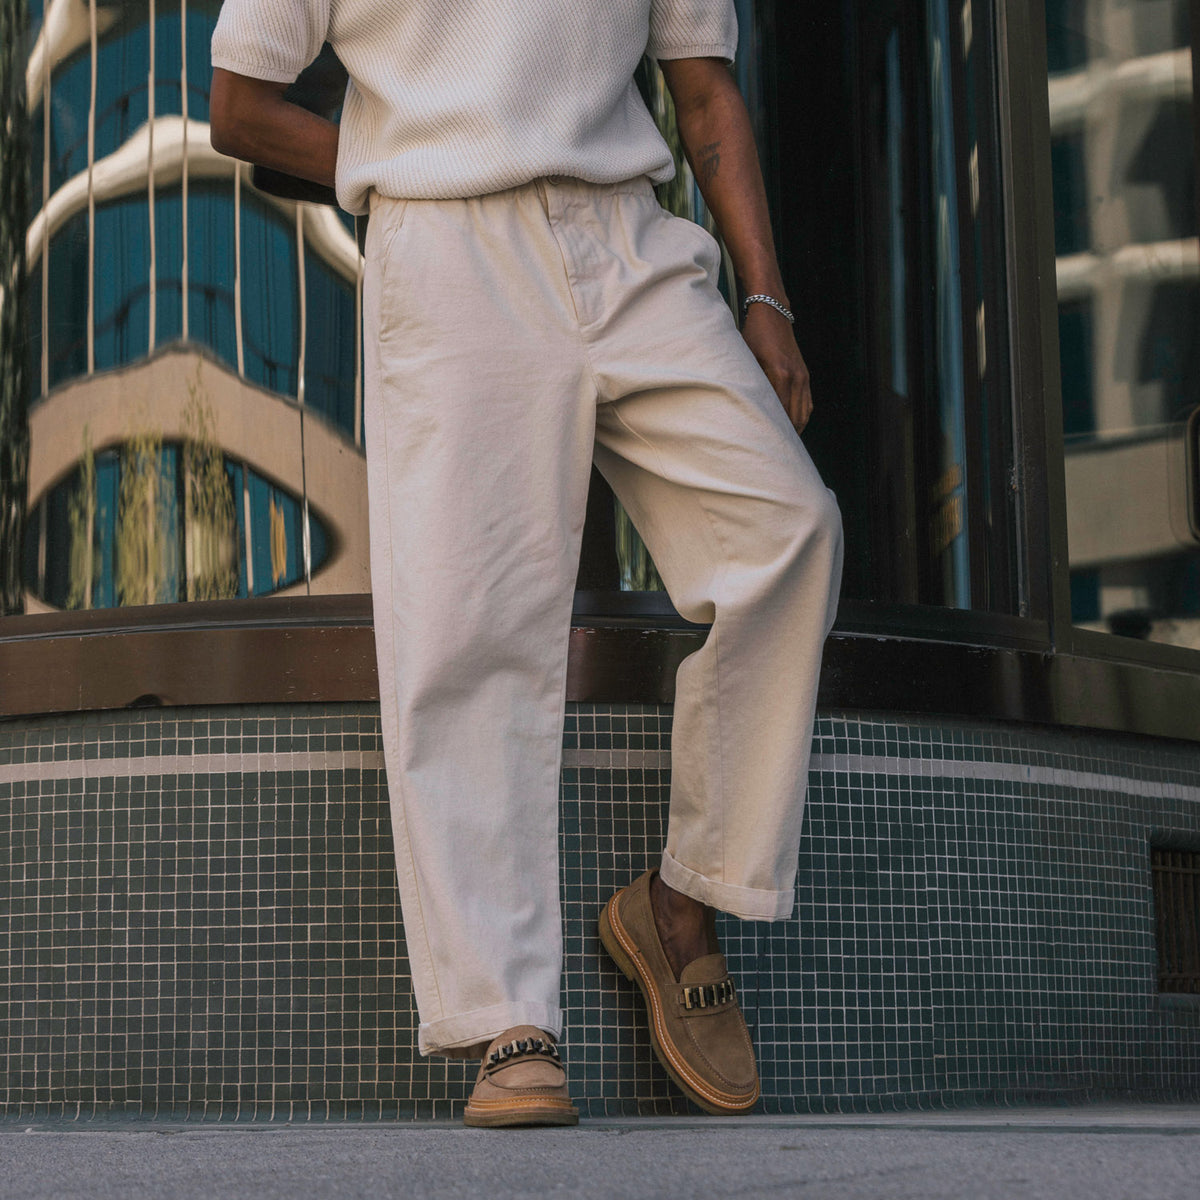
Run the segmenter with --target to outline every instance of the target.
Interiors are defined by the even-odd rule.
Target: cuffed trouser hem
[[[423,1055],[443,1055],[463,1058],[463,1052],[488,1043],[506,1030],[519,1025],[532,1025],[549,1033],[557,1039],[561,1038],[563,1023],[561,1008],[531,1002],[520,1002],[494,1006],[420,1025],[418,1033],[419,1052]]]
[[[712,880],[680,864],[664,851],[660,872],[661,879],[673,889],[709,906],[747,920],[770,921],[785,920],[791,916],[795,901],[794,888],[782,891],[747,888]]]

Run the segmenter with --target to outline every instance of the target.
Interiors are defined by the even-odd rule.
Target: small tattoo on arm
[[[698,173],[699,181],[702,186],[712,181],[718,173],[721,159],[720,148],[722,144],[718,141],[704,145],[700,150],[699,156],[699,169]]]

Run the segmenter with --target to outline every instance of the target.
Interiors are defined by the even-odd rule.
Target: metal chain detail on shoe
[[[715,1008],[736,1002],[737,998],[736,986],[731,978],[726,979],[714,984],[683,987],[681,1000],[686,1010]]]
[[[553,1041],[541,1038],[518,1039],[496,1049],[488,1056],[487,1063],[488,1068],[495,1068],[516,1058],[533,1055],[548,1057],[557,1063],[562,1062],[557,1046]]]

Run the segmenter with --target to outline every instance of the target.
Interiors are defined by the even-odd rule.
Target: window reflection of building
[[[32,213],[27,234],[27,383],[34,426],[25,565],[25,607],[119,605],[135,595],[183,600],[195,595],[185,552],[178,587],[122,591],[59,580],[121,547],[114,528],[95,528],[92,555],[72,554],[63,524],[50,516],[69,501],[96,522],[116,520],[111,509],[74,493],[91,480],[80,448],[87,433],[98,462],[111,460],[117,472],[135,469],[132,447],[148,435],[163,444],[162,472],[182,444],[180,383],[201,358],[230,477],[270,479],[277,516],[300,504],[298,551],[276,572],[253,571],[252,519],[238,526],[239,596],[292,591],[359,592],[368,590],[358,319],[359,262],[349,220],[332,209],[297,204],[255,192],[246,170],[210,150],[208,133],[209,41],[219,6],[214,0],[50,0],[44,14],[33,0],[26,80]],[[637,534],[598,478],[581,577],[602,588],[657,589],[662,584]],[[705,213],[672,127],[670,105],[656,72],[645,72],[647,93],[683,169],[663,201],[680,214],[703,220]],[[245,384],[291,400],[292,425],[269,442],[230,398],[241,397],[260,415],[272,406]],[[79,384],[122,371],[122,420]],[[760,125],[764,124],[755,53],[738,65]],[[737,0],[748,48],[754,48],[755,3]],[[186,519],[186,509],[170,508],[164,491],[159,526]],[[159,361],[176,354],[186,360],[175,367]]]
[[[1200,312],[1200,250],[1197,243],[1190,8],[1183,0],[1147,0],[1134,6],[1110,0],[1053,0],[1047,4],[1050,103],[1069,539],[1074,619],[1091,628],[1200,648],[1200,552],[1188,524],[1184,427],[1197,402],[1200,368],[1195,349]]]
[[[334,211],[264,196],[251,188],[246,168],[211,151],[208,132],[209,43],[219,6],[212,0],[105,3],[51,0],[44,14],[32,6],[25,85],[30,141],[31,214],[26,234],[27,388],[31,437],[23,567],[27,611],[295,592],[368,591],[358,336],[359,259],[350,221]]]

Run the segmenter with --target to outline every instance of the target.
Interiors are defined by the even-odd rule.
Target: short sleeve
[[[224,0],[211,41],[211,57],[213,66],[251,77],[276,82],[292,82],[318,54],[326,38],[330,16],[330,0]]]
[[[647,53],[658,61],[694,57],[717,57],[732,63],[737,48],[738,28],[734,0],[652,0],[649,38]]]

